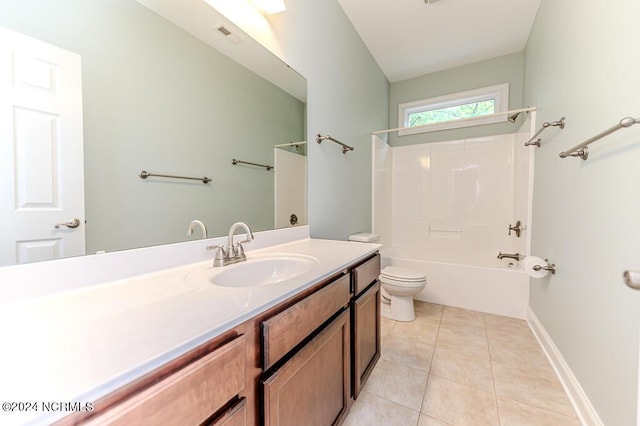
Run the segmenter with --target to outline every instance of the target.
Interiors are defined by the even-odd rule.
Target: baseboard
[[[592,405],[577,379],[574,375],[555,344],[531,308],[530,306],[527,311],[527,321],[534,335],[545,353],[570,400],[582,424],[586,426],[603,426],[603,423]]]

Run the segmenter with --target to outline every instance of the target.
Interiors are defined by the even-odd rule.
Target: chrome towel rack
[[[334,142],[342,146],[342,150],[343,154],[345,154],[349,151],[353,151],[354,147],[345,144],[339,141],[328,135],[323,136],[317,133],[316,140],[319,145],[322,141],[327,140],[329,140]]]
[[[640,118],[626,117],[621,120],[617,124],[593,137],[573,147],[566,151],[564,151],[559,154],[560,158],[565,158],[569,156],[575,157],[579,157],[583,160],[587,160],[589,153],[588,145],[620,129],[631,127],[632,125],[640,123]]]
[[[145,179],[148,177],[160,177],[171,178],[191,180],[196,180],[201,181],[205,184],[212,182],[211,178],[205,176],[200,178],[201,177],[191,177],[174,175],[160,174],[147,172],[146,170],[142,170],[139,174],[139,178]]]
[[[266,169],[268,171],[274,169],[274,167],[270,165],[266,165],[250,162],[234,159],[232,159],[232,163],[233,165],[244,164],[250,165],[258,167],[262,167]]]
[[[544,122],[541,128],[533,135],[529,141],[524,144],[524,146],[532,146],[541,147],[541,138],[538,137],[543,131],[549,127],[558,127],[563,130],[565,126],[565,117],[560,118],[562,119],[556,121],[550,122]]]

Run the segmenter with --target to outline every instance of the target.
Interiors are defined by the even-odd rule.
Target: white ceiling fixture
[[[541,0],[339,0],[341,6],[386,76],[391,82],[395,82],[520,51],[524,49]]]
[[[250,0],[254,5],[268,14],[273,14],[285,11],[286,7],[284,0]]]

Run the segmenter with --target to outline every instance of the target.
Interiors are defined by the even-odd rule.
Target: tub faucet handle
[[[513,230],[518,238],[521,236],[522,229],[520,220],[517,220],[515,226],[512,226],[510,223],[508,230],[508,234],[511,235],[511,233]]]

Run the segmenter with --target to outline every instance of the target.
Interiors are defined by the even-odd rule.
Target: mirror
[[[178,242],[203,237],[200,232],[187,236],[187,227],[194,218],[206,223],[209,237],[225,235],[233,222],[242,221],[250,225],[255,232],[275,227],[274,170],[245,164],[232,165],[232,159],[267,165],[274,165],[276,145],[304,140],[306,82],[302,77],[201,0],[170,2],[146,0],[22,0],[0,3],[0,26],[10,29],[79,55],[81,64],[83,159],[75,158],[84,164],[84,209],[78,229],[84,227],[86,254]],[[26,245],[18,262],[69,256],[65,247],[40,247],[33,243],[31,249]],[[174,17],[188,32],[158,14],[142,4],[175,3],[183,15]],[[57,229],[49,221],[42,241],[56,240],[75,231],[64,225]],[[142,169],[151,173],[211,178],[212,182],[157,177],[139,178]],[[237,52],[241,65],[219,51]],[[3,234],[2,246],[17,246],[18,236],[9,242]],[[13,206],[15,196],[8,199],[2,194],[1,204]],[[231,40],[218,29],[221,25],[232,32]],[[10,145],[12,141],[0,134],[0,145]],[[0,266],[14,263],[1,256]],[[266,78],[261,77],[244,67],[250,66]],[[32,227],[33,219],[20,226]],[[201,21],[190,23],[188,15]],[[65,178],[64,165],[58,177]],[[55,218],[64,223],[69,217]],[[298,223],[303,225],[306,212]],[[19,226],[9,222],[12,229]]]
[[[307,223],[307,184],[306,180],[307,172],[307,141],[302,141],[276,145],[275,150],[275,186],[274,190],[275,200],[275,228],[289,227]]]

